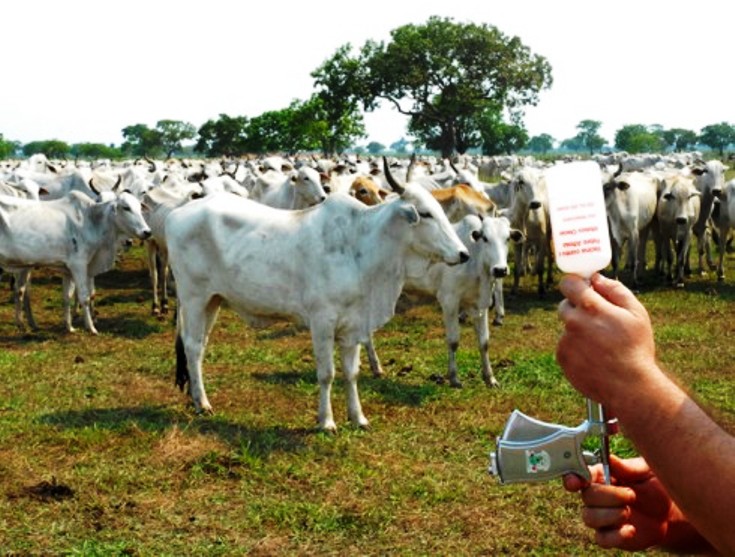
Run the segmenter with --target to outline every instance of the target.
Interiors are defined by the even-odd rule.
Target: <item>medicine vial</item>
[[[545,170],[553,242],[556,264],[563,272],[577,275],[588,280],[594,273],[607,267],[611,259],[611,248],[605,203],[602,185],[601,170],[595,161],[578,161],[573,163],[558,164]]]

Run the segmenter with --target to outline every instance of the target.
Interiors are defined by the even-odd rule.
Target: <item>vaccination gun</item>
[[[540,421],[515,410],[508,419],[502,435],[497,441],[497,450],[491,454],[490,472],[499,478],[502,483],[545,481],[569,473],[576,473],[589,481],[590,475],[587,465],[602,462],[606,483],[610,484],[609,455],[609,435],[617,430],[617,420],[607,420],[602,406],[587,399],[587,420],[575,428]],[[606,267],[612,257],[600,168],[595,161],[580,161],[551,167],[545,173],[548,201],[556,264],[564,272],[575,274],[589,281],[593,273]],[[600,447],[596,454],[582,450],[582,443],[589,436],[598,436]]]
[[[606,420],[602,406],[587,399],[587,419],[577,427],[570,427],[541,421],[528,416],[517,410],[513,411],[506,424],[502,435],[497,439],[497,450],[491,453],[489,472],[500,479],[500,483],[537,482],[547,481],[570,473],[574,473],[590,481],[589,464],[602,463],[605,476],[605,483],[610,483],[609,461],[609,436],[617,431],[617,420]],[[600,442],[600,448],[594,452],[583,450],[583,443],[588,436],[596,436]]]

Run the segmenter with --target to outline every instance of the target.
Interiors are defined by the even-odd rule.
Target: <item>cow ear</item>
[[[510,237],[514,242],[519,243],[520,243],[525,240],[525,235],[521,230],[515,229],[511,229],[510,236]]]
[[[621,181],[616,183],[616,187],[621,191],[625,191],[629,189],[631,185],[627,182]]]

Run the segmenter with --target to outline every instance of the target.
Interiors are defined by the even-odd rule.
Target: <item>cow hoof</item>
[[[337,429],[336,425],[334,421],[329,421],[323,424],[320,424],[319,428],[322,432],[333,435],[336,435],[337,431]]]
[[[493,326],[499,327],[503,325],[503,318],[499,317],[495,317],[495,318],[492,323]]]
[[[455,379],[450,379],[449,384],[450,382],[450,387],[459,389],[463,388],[463,386],[461,382],[459,380]]]
[[[500,388],[500,385],[498,381],[494,378],[485,381],[487,387],[492,388]]]
[[[684,282],[680,281],[676,283],[675,286],[678,289],[683,289],[685,286]]]

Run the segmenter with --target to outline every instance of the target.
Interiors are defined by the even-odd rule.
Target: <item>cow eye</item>
[[[419,216],[422,218],[426,218],[427,219],[429,218],[433,218],[433,215],[431,213],[427,212],[419,212]]]

